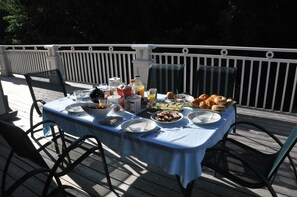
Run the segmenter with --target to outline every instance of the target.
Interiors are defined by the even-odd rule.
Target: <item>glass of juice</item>
[[[139,94],[141,97],[144,97],[144,87],[143,86],[138,88]]]
[[[150,88],[147,93],[148,94],[148,98],[151,104],[152,103],[155,101],[157,94],[157,88]]]

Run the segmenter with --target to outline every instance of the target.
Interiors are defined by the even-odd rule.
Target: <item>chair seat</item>
[[[265,184],[261,178],[258,175],[265,177],[267,177],[277,155],[278,154],[265,154],[249,147],[239,142],[232,139],[228,138],[225,142],[225,145],[223,141],[220,142],[212,148],[208,149],[202,163],[203,166],[206,166],[212,169],[226,177],[250,188],[257,188],[265,186]],[[224,149],[224,152],[218,151],[218,149]]]

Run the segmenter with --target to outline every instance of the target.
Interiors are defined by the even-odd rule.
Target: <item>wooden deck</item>
[[[146,164],[133,157],[121,157],[105,146],[106,154],[113,185],[115,189],[121,196],[136,197],[156,196],[165,197],[177,197],[182,196],[177,183],[175,176],[165,174],[155,169],[149,169]],[[266,188],[260,189],[250,189],[242,187],[230,181],[223,178],[214,178],[209,170],[205,169],[202,177],[196,180],[192,196],[210,197],[213,196],[270,196],[269,192]],[[25,130],[29,128],[29,109],[32,102],[26,82],[23,77],[1,77],[4,94],[8,96],[9,106],[14,110],[18,110],[17,118],[13,119],[12,122]],[[70,175],[65,177],[64,181],[68,184],[72,184],[88,192],[94,196],[116,196],[108,190],[103,178],[102,171],[96,167],[97,160],[95,156],[87,160],[77,168]],[[273,131],[283,142],[291,130],[297,123],[297,116],[270,112],[253,109],[249,109],[238,107],[239,120],[249,120],[260,124]],[[279,196],[297,196],[297,183],[290,168],[287,160],[281,167],[274,182],[273,186]],[[238,138],[244,134],[243,140],[254,145],[256,140],[265,145],[266,144],[272,145],[277,148],[276,144],[262,133],[255,130],[249,130],[243,127],[237,129],[237,133],[232,136]],[[29,183],[18,192],[15,196],[37,196],[38,184],[43,184],[39,180]],[[0,136],[0,166],[1,178],[4,164],[9,148],[9,147]],[[16,159],[11,178],[20,172],[26,169]],[[68,88],[74,89],[81,86],[88,88],[92,86],[81,84],[69,83]],[[297,164],[297,147],[295,146],[291,154]],[[257,145],[261,150],[265,149]],[[40,91],[47,91],[41,89]]]

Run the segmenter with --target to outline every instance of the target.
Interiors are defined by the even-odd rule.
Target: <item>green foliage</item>
[[[91,0],[85,1],[77,0],[0,0],[0,32],[2,44],[29,44],[70,43],[153,43],[176,44],[202,44],[252,46],[291,47],[297,47],[295,27],[297,24],[295,8],[297,4],[294,0],[272,1],[265,0],[259,1],[243,0],[239,1],[231,0],[195,0],[183,1],[173,0],[169,1],[159,0],[148,0],[144,1],[134,0]]]

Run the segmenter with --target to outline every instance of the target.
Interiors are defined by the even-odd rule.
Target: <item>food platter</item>
[[[192,105],[192,103],[189,103],[188,106],[195,109],[204,110],[208,111],[221,112],[226,110],[231,106],[235,105],[237,103],[235,102],[228,102],[222,106],[224,106],[224,108],[220,109],[214,110],[210,108],[203,108],[197,107]]]
[[[220,114],[218,113],[212,112],[210,111],[201,110],[193,112],[188,115],[189,120],[191,120],[194,124],[203,125],[208,124],[212,124],[218,122],[221,118]]]
[[[65,109],[67,112],[72,113],[83,113],[84,111],[82,107],[80,106],[83,104],[79,103],[73,103],[75,104],[68,105]]]
[[[159,101],[155,103],[150,106],[150,108],[158,110],[171,110],[178,111],[182,110],[182,109],[184,105],[184,103],[182,102],[169,102]]]
[[[167,124],[175,123],[181,121],[183,118],[183,114],[177,111],[173,111],[167,110],[168,111],[157,112],[152,114],[151,117],[152,120],[158,123]],[[168,116],[172,115],[172,117],[177,117],[175,118],[169,119],[165,119],[159,114],[162,114],[163,116],[164,112]]]
[[[155,129],[157,125],[156,124],[155,122],[149,119],[132,119],[122,124],[121,128],[127,132],[132,133],[143,133],[151,131]]]
[[[209,95],[205,93],[204,93],[195,98],[189,102],[189,107],[195,108],[198,109],[204,109],[213,111],[218,112],[224,111],[230,107],[231,106],[236,105],[236,100],[235,102],[232,98],[228,98],[222,95],[219,95],[215,94]]]

